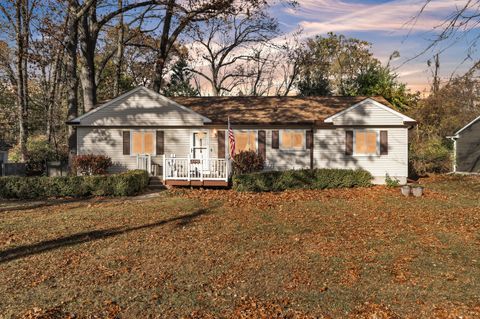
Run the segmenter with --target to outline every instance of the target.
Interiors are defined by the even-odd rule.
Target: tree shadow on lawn
[[[203,215],[209,214],[211,208],[204,209],[202,208],[189,214],[163,220],[152,223],[137,226],[129,228],[122,227],[118,227],[101,230],[97,230],[79,233],[68,236],[46,241],[44,241],[34,244],[21,246],[5,250],[0,252],[0,264],[25,257],[64,247],[67,247],[98,240],[116,236],[139,230],[153,228],[165,225],[172,222],[178,222],[178,227],[184,227],[191,223],[197,218]]]

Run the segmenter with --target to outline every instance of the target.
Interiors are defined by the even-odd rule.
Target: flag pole
[[[227,116],[227,132],[228,148],[227,147],[228,158],[229,162],[231,159],[230,149],[231,147],[230,143],[231,143],[229,136],[230,132],[230,123],[229,116]]]

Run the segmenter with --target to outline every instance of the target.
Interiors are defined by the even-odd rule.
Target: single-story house
[[[454,141],[454,160],[453,171],[461,173],[480,173],[480,116],[479,116],[457,131],[451,136],[447,136]]]
[[[227,123],[229,119],[235,137],[236,151],[254,150],[264,157],[267,170],[280,170],[310,168],[362,168],[372,173],[376,183],[384,183],[386,175],[405,183],[408,175],[408,130],[416,124],[414,120],[392,109],[386,100],[380,97],[369,98],[363,97],[183,97],[167,98],[145,87],[138,87],[67,123],[76,128],[76,154],[100,154],[110,156],[115,164],[111,169],[116,172],[140,168],[147,169],[152,175],[161,175],[167,185],[225,185],[229,176]]]

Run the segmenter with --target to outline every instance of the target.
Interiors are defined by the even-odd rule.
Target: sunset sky
[[[465,4],[466,0],[433,0],[416,22],[413,18],[418,14],[426,0],[299,0],[300,6],[295,10],[280,4],[272,9],[272,15],[277,17],[282,27],[282,31],[288,34],[301,27],[303,37],[309,37],[318,34],[324,35],[330,31],[361,39],[371,42],[374,55],[386,64],[392,51],[399,50],[401,57],[391,64],[396,67],[401,80],[409,85],[412,89],[422,91],[430,86],[431,76],[431,71],[427,66],[427,60],[431,59],[435,52],[445,49],[441,55],[441,74],[444,79],[448,79],[452,73],[463,74],[472,64],[472,60],[464,60],[468,56],[467,50],[471,45],[472,39],[479,34],[471,31],[468,35],[459,34],[456,39],[450,40],[412,61],[404,63],[408,60],[425,50],[441,29],[448,17],[459,7]],[[474,52],[470,54],[474,58],[478,55]]]

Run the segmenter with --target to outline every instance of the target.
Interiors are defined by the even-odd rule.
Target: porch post
[[[163,168],[162,166],[163,174],[163,181],[167,180],[166,179],[166,158],[165,154],[162,155],[163,159]]]
[[[191,181],[191,160],[190,155],[188,155],[187,160],[187,175],[188,181]]]

